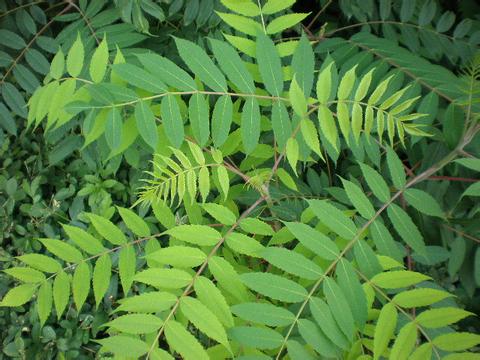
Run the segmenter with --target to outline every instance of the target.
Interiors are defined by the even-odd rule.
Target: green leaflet
[[[288,340],[287,342],[287,346],[288,354],[291,358],[293,360],[314,360],[314,357],[306,350],[304,346],[299,343],[298,341],[292,340]]]
[[[61,265],[55,260],[45,255],[37,254],[26,254],[17,257],[19,260],[33,268],[44,272],[51,273],[55,273],[61,270]]]
[[[209,356],[194,336],[189,332],[178,322],[173,320],[169,320],[165,325],[164,331],[166,339],[169,345],[177,352],[186,360],[208,360]]]
[[[319,103],[326,105],[330,98],[332,92],[332,67],[334,67],[334,62],[331,62],[327,67],[320,72],[317,82],[316,87],[316,92]]]
[[[480,172],[480,159],[476,158],[463,158],[455,160],[455,163],[462,165],[462,166],[475,171]]]
[[[258,241],[253,238],[240,233],[232,232],[226,236],[226,240],[225,242],[227,246],[236,252],[242,254],[252,257],[260,257],[260,254],[265,247]]]
[[[169,86],[173,87],[181,91],[191,91],[197,89],[195,82],[189,74],[169,59],[160,56],[156,54],[146,53],[148,54],[138,54],[137,56],[140,61],[147,71],[154,75],[154,77],[159,79],[164,82]]]
[[[401,329],[395,341],[390,353],[390,358],[402,360],[406,360],[414,348],[417,337],[417,328],[415,322],[410,322]]]
[[[417,227],[407,213],[397,205],[392,203],[387,209],[387,213],[395,229],[401,237],[405,243],[412,247],[412,249],[420,254],[426,254],[426,250],[423,238]]]
[[[194,74],[198,76],[202,81],[214,91],[225,92],[228,90],[226,80],[222,73],[214,64],[210,58],[205,52],[204,50],[194,43],[189,41],[174,37],[177,48],[182,59]]]
[[[52,287],[51,283],[48,281],[44,281],[41,285],[38,292],[37,299],[37,311],[39,316],[41,328],[45,324],[51,312],[53,302]]]
[[[373,240],[380,253],[391,257],[397,260],[401,260],[403,257],[403,255],[392,236],[383,223],[382,224],[378,218],[370,226],[370,232]]]
[[[136,255],[134,247],[131,245],[127,245],[122,248],[119,253],[119,257],[118,264],[119,270],[120,280],[124,293],[127,295],[133,281],[133,276],[135,275],[136,265]]]
[[[337,142],[338,138],[338,131],[334,121],[332,112],[324,105],[320,105],[318,112],[318,118],[320,130],[323,134],[327,140],[334,148],[334,149],[338,150]]]
[[[215,278],[218,282],[220,286],[232,295],[239,301],[247,301],[250,297],[247,290],[242,282],[242,280],[231,264],[223,258],[215,256],[210,259],[209,264],[209,269]]]
[[[352,220],[347,217],[343,212],[336,207],[332,205],[328,202],[324,200],[311,200],[308,201],[309,205],[314,214],[330,229],[339,235],[347,239],[353,239],[357,232],[357,229],[355,225]]]
[[[102,246],[101,242],[81,228],[68,225],[63,225],[63,228],[69,237],[76,245],[87,253],[91,255],[95,255],[103,252],[106,249]]]
[[[147,223],[135,213],[132,210],[116,206],[120,215],[127,226],[134,234],[140,237],[147,237],[151,235],[149,227]]]
[[[294,251],[288,250],[284,248],[272,247],[268,247],[260,252],[260,255],[271,264],[289,273],[305,279],[313,280],[317,280],[324,274],[321,268],[313,262],[302,255]]]
[[[299,157],[299,146],[297,140],[293,138],[289,138],[286,145],[286,157],[292,169],[295,173],[297,176],[297,164]]]
[[[192,324],[209,337],[217,341],[229,349],[229,344],[226,332],[223,326],[214,314],[204,305],[197,299],[188,296],[186,297],[182,297],[180,301],[180,310]]]
[[[389,289],[396,289],[410,286],[415,285],[423,281],[431,279],[430,277],[417,272],[410,271],[404,270],[398,270],[396,271],[392,271],[380,273],[374,276],[370,281],[374,284],[382,288]]]
[[[260,73],[265,86],[268,92],[273,96],[280,97],[283,91],[283,75],[281,65],[281,61],[277,51],[273,42],[270,38],[260,32],[257,37],[256,46],[257,44],[256,52],[256,56]]]
[[[287,109],[285,105],[282,101],[274,101],[272,104],[272,110],[271,119],[273,131],[279,148],[282,149],[284,148],[292,133],[292,127],[289,115]]]
[[[167,268],[149,268],[139,272],[134,275],[133,280],[136,281],[159,288],[177,289],[182,288],[188,285],[192,281],[192,276],[187,272],[183,270]]]
[[[309,302],[309,307],[312,314],[317,324],[330,341],[339,347],[343,349],[348,349],[349,346],[349,342],[341,331],[335,320],[329,307],[325,301],[319,298],[312,297]]]
[[[66,61],[66,67],[69,74],[73,77],[78,77],[82,70],[84,62],[84,48],[81,37],[79,32],[77,38],[71,47],[68,53]]]
[[[233,318],[228,305],[223,294],[215,285],[212,281],[205,277],[199,276],[194,284],[194,288],[197,298],[211,311],[226,328],[231,328],[234,324]]]
[[[241,220],[240,225],[241,229],[246,232],[249,233],[260,235],[272,235],[275,233],[274,232],[271,226],[265,222],[259,219],[251,217],[248,217]]]
[[[331,310],[334,317],[344,335],[346,336],[349,341],[353,341],[354,331],[355,331],[354,320],[349,304],[343,292],[336,282],[330,278],[326,277],[323,283],[323,289],[328,305]]]
[[[93,289],[96,303],[98,307],[103,297],[108,289],[110,283],[111,271],[112,266],[110,256],[109,254],[105,254],[100,256],[96,262],[93,273]]]
[[[405,308],[409,308],[425,306],[430,305],[437,302],[442,300],[452,295],[444,291],[434,289],[426,288],[420,288],[418,289],[408,290],[395,295],[393,301],[398,305]]]
[[[262,10],[263,13],[268,15],[276,13],[288,8],[292,6],[295,2],[294,0],[269,0],[263,5]]]
[[[406,201],[413,207],[419,211],[425,214],[430,216],[434,216],[442,218],[444,217],[444,213],[436,199],[429,194],[419,189],[410,188],[405,190],[404,195]]]
[[[404,168],[402,163],[398,156],[391,147],[387,147],[387,163],[389,170],[393,183],[397,189],[403,189],[406,184],[406,180]]]
[[[295,315],[288,310],[268,303],[243,303],[241,304],[233,305],[231,308],[232,313],[236,316],[248,321],[255,323],[264,324],[270,326],[286,326],[292,323],[295,319]]]
[[[302,33],[300,40],[297,45],[293,54],[291,66],[294,73],[299,86],[303,93],[307,99],[310,95],[312,88],[314,75],[315,59],[312,47],[305,33]]]
[[[438,328],[447,326],[457,322],[466,317],[473,315],[473,313],[466,311],[462,309],[451,307],[442,307],[444,308],[431,309],[421,312],[416,318],[416,322],[423,327],[428,328]]]
[[[248,35],[257,36],[257,33],[262,32],[263,30],[258,22],[252,19],[244,17],[239,15],[220,12],[217,11],[216,14],[226,23],[233,28]]]
[[[390,191],[386,183],[381,175],[369,166],[361,163],[359,163],[362,173],[368,185],[374,194],[380,201],[384,202],[388,202],[390,198]]]
[[[301,302],[307,297],[307,291],[297,283],[277,275],[266,273],[251,272],[243,274],[240,276],[243,283],[252,290],[276,300],[294,303]]]
[[[294,76],[290,85],[289,94],[289,98],[292,106],[296,114],[303,118],[307,112],[307,102],[304,95],[303,91],[298,84],[295,75]]]
[[[77,249],[70,245],[62,241],[54,239],[39,239],[40,242],[53,254],[63,260],[68,262],[75,263],[80,263],[83,261],[83,257],[81,253]]]
[[[210,128],[209,109],[208,104],[204,96],[198,93],[190,96],[188,111],[189,109],[189,116],[190,122],[192,129],[193,134],[195,138],[202,147],[207,143],[210,133]]]
[[[236,222],[237,218],[235,214],[228,208],[222,205],[214,203],[206,203],[202,205],[202,206],[207,213],[222,224],[227,225],[227,226],[232,225]]]
[[[129,334],[134,334],[151,333],[156,331],[163,325],[163,321],[159,317],[149,314],[128,314],[116,318],[104,325],[117,330]]]
[[[144,342],[138,339],[128,336],[120,335],[116,335],[100,340],[96,340],[105,350],[114,354],[118,356],[126,356],[136,358],[140,357],[148,352],[149,346]]]
[[[354,83],[355,85],[356,77],[355,73],[356,71],[356,66],[354,66],[354,67],[348,70],[340,81],[337,92],[337,96],[338,100],[343,100],[348,99],[349,96],[353,89]]]
[[[268,328],[251,327],[243,326],[239,326],[233,328],[229,330],[229,334],[232,339],[236,341],[245,346],[251,347],[259,349],[276,349],[282,344],[283,338],[280,334],[273,330]]]
[[[184,140],[184,132],[183,121],[181,117],[180,110],[177,101],[174,96],[168,95],[163,97],[161,103],[161,115],[165,131],[167,138],[170,142],[175,148],[179,148]]]
[[[323,159],[323,156],[321,151],[320,144],[318,137],[317,130],[313,122],[307,118],[305,118],[300,120],[301,131],[303,139],[309,148],[311,149]]]
[[[158,138],[156,122],[154,115],[149,106],[143,101],[139,101],[135,107],[135,116],[137,128],[143,140],[155,151],[157,147],[158,142]]]
[[[292,14],[288,14],[277,17],[270,22],[266,28],[266,34],[274,34],[278,33],[295,25],[302,21],[303,19],[309,15],[309,13],[294,13]]]
[[[365,241],[358,239],[354,246],[354,254],[356,262],[361,271],[367,278],[371,278],[378,273],[382,271],[382,268],[375,253],[370,246],[369,247]]]
[[[7,274],[23,282],[28,283],[40,283],[45,281],[45,275],[41,272],[37,270],[31,268],[25,267],[12,267],[2,271]]]
[[[121,118],[120,111],[115,106],[108,111],[107,118],[105,126],[105,136],[108,146],[113,150],[117,149],[120,146],[122,137],[122,127],[123,123]]]
[[[221,3],[227,8],[239,14],[244,15],[249,17],[253,17],[259,15],[260,11],[259,7],[254,3],[250,0],[221,0]]]
[[[361,188],[354,183],[345,179],[341,179],[344,188],[346,192],[349,199],[361,216],[367,219],[372,218],[375,214],[375,210],[372,205],[370,201]]]
[[[298,322],[298,329],[300,334],[305,341],[309,345],[316,351],[321,355],[328,358],[336,358],[339,354],[337,349],[326,336],[312,321],[305,319],[300,319]]]
[[[62,269],[57,275],[54,280],[53,287],[53,295],[54,303],[57,315],[57,319],[60,319],[68,303],[70,294],[70,276],[66,274]]]
[[[149,254],[145,257],[148,259],[154,260],[159,263],[163,264],[167,264],[175,267],[186,268],[190,268],[201,265],[206,259],[206,254],[199,249],[190,247],[182,246],[171,246],[164,248],[160,249]]]
[[[93,54],[91,60],[89,70],[91,79],[96,83],[100,83],[103,79],[105,75],[108,63],[109,54],[108,50],[108,46],[107,41],[105,36],[102,41]],[[63,74],[63,65],[61,71]],[[58,70],[57,74],[61,72]]]
[[[90,291],[90,283],[91,275],[89,265],[85,262],[81,262],[75,269],[73,276],[72,285],[73,298],[78,311],[80,311]]]
[[[258,144],[261,129],[260,128],[260,110],[258,102],[255,98],[249,97],[245,102],[242,113],[241,120],[241,132],[243,145],[246,153],[249,154],[255,149]]]
[[[14,307],[22,305],[29,301],[33,296],[36,289],[36,284],[23,284],[9,290],[2,299],[0,306]]]
[[[58,51],[55,55],[51,63],[50,68],[50,75],[51,75],[53,79],[58,80],[61,78],[64,73],[65,67],[65,57],[60,47]]]
[[[397,310],[392,303],[387,303],[381,310],[375,329],[374,338],[374,360],[379,359],[383,354],[387,348],[390,340],[394,334],[396,326],[397,320],[398,315]]]
[[[196,244],[202,246],[212,246],[216,244],[223,236],[216,230],[208,226],[200,225],[180,225],[166,231],[166,233],[180,240],[190,243]]]
[[[94,227],[97,232],[103,237],[111,243],[115,245],[119,245],[126,244],[127,240],[124,234],[109,220],[105,218],[92,213],[88,213],[87,215]]]
[[[129,84],[142,89],[146,90],[155,94],[168,92],[166,85],[162,81],[148,73],[148,72],[136,66],[131,64],[126,63],[124,64],[117,64],[113,66],[113,70],[117,76],[118,76]]]
[[[339,250],[337,246],[331,239],[307,225],[302,223],[286,222],[285,224],[290,232],[300,241],[300,243],[315,253],[319,256],[327,260],[335,260],[339,254]]]
[[[209,38],[209,41],[212,47],[212,50],[218,63],[223,71],[227,76],[240,91],[249,94],[255,93],[255,87],[253,79],[251,75],[248,71],[244,63],[236,51],[226,43],[221,41]]]
[[[480,344],[480,335],[471,333],[463,332],[457,332],[455,333],[451,333],[440,335],[433,339],[433,344],[442,350],[449,351],[460,351],[468,349]]]
[[[212,139],[216,147],[218,147],[224,144],[230,132],[233,114],[233,106],[232,102],[231,97],[227,95],[222,95],[224,96],[219,97],[214,107],[212,118]]]
[[[125,298],[120,301],[120,306],[114,310],[117,312],[122,311],[137,313],[155,313],[164,311],[171,308],[171,307],[177,300],[176,296],[170,293],[163,291],[159,292],[146,292],[136,296],[130,297]]]

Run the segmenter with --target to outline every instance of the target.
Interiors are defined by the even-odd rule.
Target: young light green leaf
[[[107,240],[114,245],[120,245],[124,244],[128,241],[122,231],[115,226],[111,221],[105,218],[98,215],[92,213],[88,213],[87,216],[89,218],[95,229],[99,234]]]
[[[260,349],[276,349],[282,344],[283,338],[279,333],[273,330],[268,328],[264,328],[245,326],[239,326],[233,328],[229,330],[229,334],[232,339],[241,344],[245,346]]]
[[[230,187],[230,183],[227,169],[223,166],[219,166],[216,170],[218,170],[216,172],[220,186],[220,190],[221,190],[224,196],[224,199],[227,199],[228,193]]]
[[[299,146],[297,140],[294,138],[290,138],[287,140],[286,149],[286,156],[289,163],[292,169],[295,173],[297,176],[297,164],[299,157]]]
[[[212,281],[205,277],[199,276],[194,284],[195,293],[197,297],[218,319],[224,326],[228,328],[233,326],[234,322],[229,308],[224,296],[222,293],[215,285]]]
[[[101,344],[103,349],[114,354],[118,357],[123,357],[140,358],[149,351],[150,346],[144,342],[138,339],[129,336],[121,335],[115,335],[99,340],[94,340],[98,343]]]
[[[292,127],[289,115],[285,105],[282,101],[276,101],[272,103],[272,108],[271,121],[274,134],[279,148],[282,149],[284,148],[287,142],[291,137],[292,131]]]
[[[225,13],[216,11],[216,14],[226,23],[233,28],[245,34],[253,36],[257,36],[257,32],[263,32],[261,25],[256,21],[252,19],[242,16],[234,14]]]
[[[310,13],[291,13],[293,14],[288,14],[276,17],[270,22],[266,28],[266,34],[275,34],[287,29],[297,24],[307,17]]]
[[[387,303],[381,310],[375,327],[374,338],[374,360],[379,359],[384,353],[387,348],[391,338],[394,334],[397,322],[398,315],[397,310],[392,303]]]
[[[285,278],[281,276],[268,273],[251,272],[243,274],[240,276],[243,283],[251,289],[265,296],[267,296],[273,299],[291,303],[295,303],[302,302],[308,294],[304,287],[293,281]]]
[[[283,91],[283,75],[281,65],[281,60],[276,48],[272,40],[264,34],[260,33],[257,38],[256,45],[256,55],[260,74],[267,90],[272,96],[280,97]]]
[[[25,267],[12,267],[2,271],[7,274],[23,282],[28,283],[40,283],[45,281],[45,275],[41,272],[37,270],[31,268]]]
[[[79,32],[75,41],[71,47],[68,53],[66,61],[66,65],[68,73],[73,77],[78,77],[82,70],[84,62],[84,48],[81,37]]]
[[[209,264],[209,269],[221,288],[225,290],[232,295],[236,299],[241,302],[247,301],[250,297],[249,293],[242,282],[240,277],[231,264],[222,257],[215,256],[210,259]]]
[[[55,55],[51,63],[50,68],[50,74],[53,79],[58,80],[63,76],[65,67],[65,57],[60,47],[58,51]]]
[[[203,304],[198,299],[187,296],[180,299],[180,309],[185,316],[193,325],[210,338],[215,340],[229,349],[229,344],[225,330],[223,326],[214,314]]]
[[[171,95],[166,95],[168,96],[163,97],[161,103],[161,116],[163,121],[166,137],[175,148],[179,148],[183,142],[184,138],[184,127],[182,118],[180,112],[179,106],[175,97]]]
[[[301,119],[300,128],[303,139],[309,148],[313,150],[316,154],[323,158],[322,152],[321,151],[319,139],[317,130],[313,122],[309,118]]]
[[[334,63],[332,61],[327,67],[320,72],[317,82],[316,86],[316,90],[317,96],[319,103],[325,105],[328,101],[332,92],[332,67]]]
[[[430,343],[424,343],[416,348],[408,358],[408,360],[416,360],[431,359],[432,355],[432,344]]]
[[[104,78],[108,63],[109,54],[108,49],[108,44],[105,35],[101,42],[93,54],[91,59],[89,71],[90,72],[90,76],[94,83],[100,83]]]
[[[337,92],[337,96],[338,100],[343,100],[348,99],[349,96],[353,89],[356,79],[356,67],[358,66],[354,66],[354,67],[348,70],[340,81]]]
[[[444,291],[435,289],[425,288],[419,288],[401,292],[394,296],[393,301],[398,305],[405,308],[409,308],[426,306],[440,301],[452,295]]]
[[[206,352],[196,338],[182,326],[179,322],[173,320],[169,320],[165,325],[164,330],[166,339],[170,347],[180,354],[184,359],[188,359],[209,360],[210,358]]]
[[[268,15],[270,15],[279,12],[292,6],[295,2],[295,0],[269,0],[263,5],[262,9],[262,13]]]
[[[55,260],[45,255],[39,254],[26,254],[16,257],[21,261],[26,264],[38,270],[49,273],[55,273],[61,270],[61,265]]]
[[[155,151],[157,147],[158,141],[157,127],[154,115],[149,106],[143,101],[139,101],[135,107],[135,116],[137,128],[143,140]]]
[[[375,89],[371,95],[368,100],[368,105],[376,105],[385,92],[388,86],[390,81],[393,77],[393,75],[386,79],[381,82]]]
[[[401,161],[398,156],[395,152],[391,147],[387,147],[387,163],[393,183],[397,189],[402,189],[406,185],[406,181],[405,172]]]
[[[164,311],[171,308],[171,307],[177,300],[176,296],[170,293],[163,291],[159,292],[146,292],[132,297],[128,297],[120,300],[120,306],[115,309],[115,312],[122,311],[136,313],[155,313]]]
[[[146,255],[147,259],[155,260],[157,262],[163,264],[167,264],[175,267],[186,268],[190,268],[201,265],[206,259],[206,254],[199,249],[190,247],[182,246],[168,246],[170,247],[163,248]]]
[[[438,336],[433,339],[433,344],[442,350],[447,351],[460,351],[468,349],[480,344],[480,335],[471,333],[463,332],[452,332],[454,333],[443,334]]]
[[[232,232],[226,236],[226,245],[237,253],[243,254],[252,257],[260,257],[259,253],[264,249],[264,246],[258,241],[253,238],[246,235],[240,233]]]
[[[241,127],[242,142],[246,153],[249,154],[257,147],[260,135],[261,130],[260,123],[260,110],[258,101],[253,97],[249,97],[245,102],[242,113],[241,118]]]
[[[355,93],[354,100],[358,102],[362,101],[365,97],[367,93],[371,83],[372,77],[372,75],[375,70],[376,69],[371,69],[366,75],[362,77]]]
[[[428,276],[417,272],[412,271],[402,270],[395,270],[397,271],[392,271],[380,273],[374,276],[370,281],[374,284],[382,288],[387,289],[395,289],[407,287],[418,284],[418,283],[432,279]]]
[[[68,303],[70,294],[70,276],[66,274],[62,269],[57,275],[54,280],[53,287],[53,295],[54,303],[57,315],[57,319],[60,319]]]
[[[236,222],[237,218],[233,212],[228,208],[222,205],[214,203],[206,203],[202,205],[202,206],[207,213],[222,224],[227,225],[227,226],[232,225]]]
[[[350,116],[350,112],[347,103],[343,102],[339,102],[338,101],[336,111],[337,109],[337,118],[341,132],[346,142],[349,143],[351,126]]]
[[[310,200],[308,202],[311,209],[316,216],[330,229],[339,235],[347,239],[352,239],[356,235],[357,229],[353,221],[349,218],[340,210],[326,201],[324,200]]]
[[[142,237],[147,237],[151,235],[150,229],[147,223],[139,216],[134,212],[132,210],[117,206],[117,210],[118,210],[120,215],[127,226],[135,235]]]
[[[102,253],[105,249],[101,243],[101,242],[81,228],[68,225],[64,224],[63,228],[68,236],[77,246],[90,255],[94,255]]]
[[[334,345],[318,327],[312,321],[305,319],[300,319],[298,322],[298,329],[300,334],[305,341],[309,345],[317,352],[321,355],[326,358],[338,358],[339,354],[338,349]]]
[[[122,248],[119,253],[119,258],[118,263],[120,279],[122,287],[124,294],[128,294],[130,288],[133,281],[133,276],[135,275],[136,265],[136,255],[134,247],[131,245],[127,245]]]
[[[402,327],[395,341],[390,353],[390,358],[393,359],[403,360],[407,360],[415,345],[417,338],[417,325],[413,322],[411,322]]]
[[[38,292],[37,301],[37,310],[39,317],[40,323],[41,328],[45,323],[49,316],[51,312],[53,300],[52,295],[52,287],[50,281],[46,281],[41,284]]]
[[[290,84],[289,95],[289,99],[296,114],[303,118],[307,112],[307,102],[303,91],[298,84],[295,75],[294,76]]]
[[[264,324],[270,326],[286,326],[292,323],[295,319],[294,314],[287,309],[267,303],[244,303],[240,304],[234,305],[231,308],[232,313],[238,317],[250,322]]]
[[[451,307],[441,307],[443,308],[431,309],[427,310],[421,313],[417,316],[415,321],[423,327],[428,328],[438,328],[447,326],[455,323],[465,318],[474,314],[468,311],[462,309]]]
[[[103,297],[108,289],[110,283],[111,273],[111,266],[112,268],[111,260],[109,254],[105,254],[98,258],[96,262],[93,273],[93,288],[97,309]]]
[[[356,143],[358,143],[361,133],[361,131],[363,123],[363,111],[361,105],[357,103],[354,103],[352,107],[352,132]]]
[[[249,233],[253,234],[270,236],[274,234],[274,232],[271,226],[265,222],[257,218],[249,217],[242,219],[240,223],[240,228],[246,232]]]
[[[397,205],[392,203],[387,209],[387,213],[395,229],[404,241],[415,251],[420,254],[426,255],[426,250],[422,235],[415,224],[407,213],[401,208]]]
[[[225,77],[221,71],[216,66],[210,58],[201,47],[190,41],[179,38],[174,38],[179,53],[182,59],[194,74],[198,76],[202,81],[214,91],[227,92],[228,89]]]
[[[314,280],[318,280],[323,274],[323,270],[315,263],[307,258],[305,256],[294,251],[278,247],[268,247],[260,252],[260,256],[266,260],[271,264],[289,273],[305,279]]]
[[[79,263],[83,261],[83,257],[81,253],[77,249],[70,245],[62,241],[54,239],[38,239],[51,253],[65,261],[73,263]]]
[[[254,17],[260,15],[260,10],[257,4],[254,3],[250,0],[221,0],[221,3],[227,8],[239,14],[244,15],[250,17]]]
[[[73,276],[72,285],[73,298],[78,311],[80,312],[82,307],[85,302],[90,291],[90,279],[91,275],[89,265],[85,262],[81,262],[76,268]]]
[[[286,222],[285,224],[290,232],[300,241],[300,243],[312,251],[319,256],[327,260],[335,260],[339,254],[339,250],[336,244],[329,238],[325,235],[319,232],[306,224],[293,222]]]
[[[11,307],[21,306],[29,301],[33,296],[37,287],[35,284],[22,284],[9,290],[2,299],[0,303],[0,306]]]
[[[118,317],[104,325],[121,332],[129,334],[145,334],[152,333],[156,331],[163,325],[163,321],[159,317],[149,314],[128,314]]]
[[[338,138],[338,132],[333,116],[332,112],[325,105],[320,105],[318,112],[318,118],[320,130],[323,134],[327,140],[334,148],[334,149],[338,150],[337,142]]]
[[[187,272],[183,270],[168,268],[149,268],[135,274],[133,280],[149,285],[159,288],[177,289],[182,288],[188,285],[192,279],[192,276]]]
[[[202,246],[212,246],[216,244],[223,236],[215,229],[205,225],[180,225],[166,231],[166,233],[182,241],[195,244]]]
[[[419,211],[425,214],[430,216],[434,216],[442,218],[445,216],[443,211],[435,198],[433,198],[430,194],[418,189],[410,188],[405,190],[404,195],[406,201],[412,206]]]

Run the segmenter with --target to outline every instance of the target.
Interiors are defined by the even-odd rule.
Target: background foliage
[[[101,348],[108,353],[164,359],[175,352],[186,358],[270,357],[312,358],[475,358],[480,324],[474,314],[479,312],[480,261],[478,207],[479,185],[478,92],[480,26],[476,2],[406,1],[268,1],[259,8],[255,2],[226,0],[34,2],[8,1],[0,4],[0,65],[1,69],[0,144],[1,259],[4,272],[0,276],[2,358],[92,358]]]

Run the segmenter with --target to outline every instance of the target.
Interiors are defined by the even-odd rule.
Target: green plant
[[[102,194],[106,206],[98,206],[92,199],[92,212],[81,212],[73,224],[62,224],[64,236],[37,239],[48,252],[17,257],[24,266],[13,266],[3,271],[24,283],[6,293],[0,306],[22,306],[34,297],[41,326],[54,315],[60,320],[71,301],[79,313],[86,306],[114,308],[97,339],[102,351],[118,357],[170,359],[175,353],[186,359],[211,358],[318,358],[465,359],[477,357],[470,350],[480,343],[480,336],[455,325],[473,313],[459,308],[450,294],[418,265],[439,264],[434,244],[424,240],[423,222],[475,218],[476,210],[468,211],[468,201],[479,194],[478,181],[452,194],[459,208],[445,211],[424,183],[449,168],[461,172],[459,165],[479,172],[478,145],[478,56],[465,68],[463,78],[433,64],[384,39],[362,31],[349,39],[323,39],[314,51],[311,45],[320,39],[309,35],[276,44],[270,37],[301,22],[308,14],[283,13],[294,1],[268,0],[264,5],[224,0],[223,5],[236,13],[218,12],[224,22],[251,38],[225,33],[226,40],[208,39],[211,51],[180,37],[174,40],[185,69],[166,57],[143,51],[124,56],[119,48],[110,55],[108,34],[88,58],[80,33],[68,51],[56,53],[44,83],[29,100],[28,126],[44,126],[46,134],[65,126],[80,127],[84,138],[82,151],[92,151],[105,166],[119,167],[123,157],[134,168],[141,169],[140,157],[154,157],[136,202],[140,214],[121,205],[114,208],[106,190],[118,184],[89,175],[80,195]],[[436,146],[436,154],[424,162],[418,171],[408,164]],[[430,113],[442,99],[441,132]],[[65,100],[49,104],[44,100],[61,96]],[[462,265],[448,263],[452,274]],[[374,62],[371,51],[382,60]],[[154,216],[145,216],[151,207]]]

